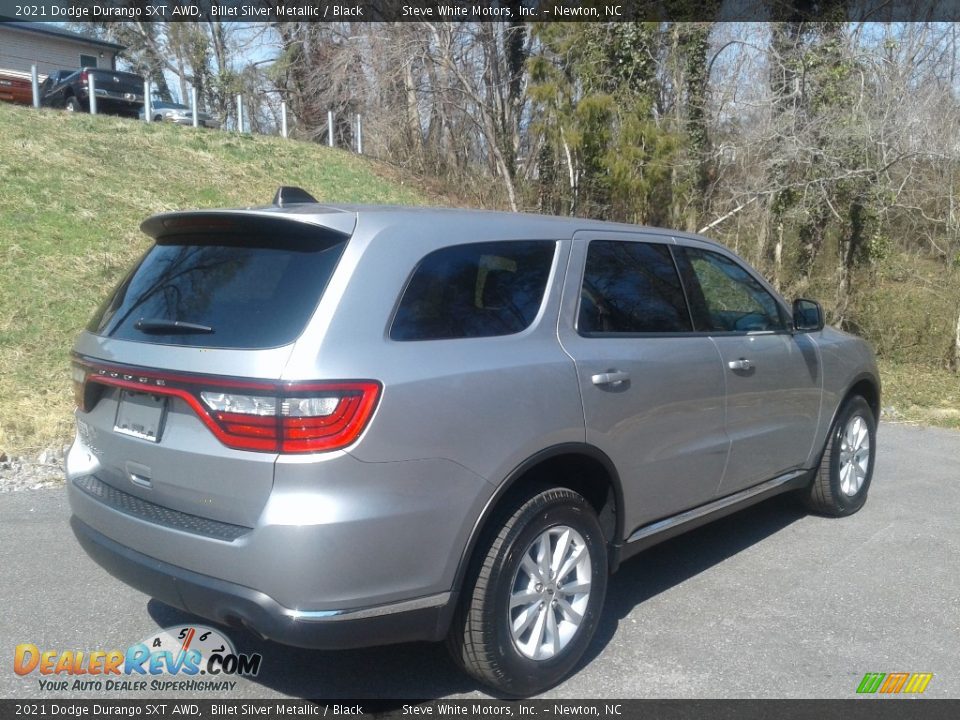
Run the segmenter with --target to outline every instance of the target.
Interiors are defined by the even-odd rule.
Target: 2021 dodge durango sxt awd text
[[[282,188],[269,208],[163,213],[142,223],[154,244],[96,313],[76,342],[72,367],[77,401],[77,436],[68,456],[67,481],[74,532],[89,554],[115,576],[167,604],[287,644],[329,649],[445,638],[457,662],[478,680],[505,693],[527,696],[557,683],[574,668],[597,628],[609,575],[625,558],[670,536],[778,493],[794,490],[817,512],[837,516],[855,513],[865,502],[873,471],[880,388],[873,354],[865,342],[824,325],[819,305],[804,299],[789,305],[754,270],[720,244],[683,232],[577,219],[475,211],[321,205],[299,189]]]

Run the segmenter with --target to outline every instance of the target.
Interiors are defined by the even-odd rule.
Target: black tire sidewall
[[[497,576],[493,586],[493,617],[487,620],[493,623],[497,653],[502,667],[510,678],[509,684],[513,692],[526,695],[541,691],[561,681],[574,667],[590,644],[599,622],[603,607],[608,572],[607,567],[606,541],[595,516],[584,501],[577,502],[572,500],[563,500],[539,509],[531,518],[519,524],[515,532],[505,545],[497,564]],[[550,528],[563,525],[573,528],[585,538],[591,561],[591,595],[580,627],[576,635],[557,657],[541,661],[534,661],[522,655],[514,644],[509,627],[509,603],[513,582],[524,552],[537,536]]]
[[[876,449],[876,422],[872,411],[867,402],[858,396],[848,402],[841,411],[832,429],[831,444],[831,453],[829,459],[829,475],[830,491],[840,515],[852,514],[861,508],[866,501],[874,470]],[[868,469],[862,485],[855,495],[849,496],[842,491],[840,477],[840,459],[843,433],[850,420],[856,416],[861,417],[867,425],[870,444]]]

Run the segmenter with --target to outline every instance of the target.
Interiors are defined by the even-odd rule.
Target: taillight
[[[75,404],[77,408],[84,412],[89,412],[96,404],[102,390],[102,386],[89,383],[90,367],[75,361],[71,365],[71,378]]]
[[[289,394],[283,397],[280,409],[281,452],[305,452],[330,450],[350,444],[360,435],[373,411],[379,396],[380,384],[367,381],[337,383],[288,385],[286,389]]]
[[[185,401],[223,444],[238,449],[288,453],[325,452],[348,447],[360,436],[373,413],[380,395],[381,385],[376,381],[298,382],[272,383],[225,378],[169,374],[135,368],[104,367],[75,362],[73,368],[75,388],[80,409],[89,410],[81,402],[88,396],[90,385],[107,385],[160,395],[175,396]]]
[[[80,82],[85,85],[88,81],[88,74],[86,71],[82,71],[80,75]]]
[[[75,362],[71,364],[71,377],[75,403],[76,407],[84,411],[88,410],[85,400],[85,386],[87,375],[87,367]]]

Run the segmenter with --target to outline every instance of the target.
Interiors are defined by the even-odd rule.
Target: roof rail
[[[278,207],[285,207],[292,204],[313,203],[319,202],[314,197],[304,190],[298,187],[292,186],[281,186],[277,191],[273,199],[272,204]]]

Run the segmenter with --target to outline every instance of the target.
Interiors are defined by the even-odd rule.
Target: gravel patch
[[[64,458],[69,446],[58,448],[49,448],[34,456],[10,456],[0,451],[0,493],[56,487],[63,484],[65,475]]]

